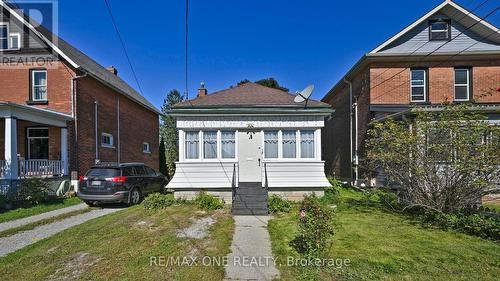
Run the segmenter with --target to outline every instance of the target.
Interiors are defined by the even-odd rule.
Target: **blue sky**
[[[255,80],[267,77],[274,77],[293,92],[311,84],[317,86],[313,98],[320,99],[360,57],[442,2],[438,0],[319,1],[313,0],[190,0],[190,78],[189,88],[190,98],[194,97],[200,81],[204,81],[210,92],[226,88],[243,79]],[[183,0],[154,0],[144,1],[108,0],[125,41],[145,97],[159,108],[167,91],[177,89],[184,93],[184,63],[185,5]],[[136,85],[103,0],[91,0],[81,1],[59,0],[59,35],[105,66],[113,65],[119,69],[119,75],[137,89]],[[475,13],[483,17],[498,4],[497,0],[491,0]],[[455,1],[471,10],[484,0],[461,0]],[[500,13],[492,15],[488,21],[500,27]]]

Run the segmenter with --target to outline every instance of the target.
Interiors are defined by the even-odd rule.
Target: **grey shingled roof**
[[[249,82],[238,86],[223,90],[174,105],[173,108],[202,107],[290,107],[303,108],[305,103],[295,103],[294,99],[296,95],[277,89],[266,87],[259,84]],[[307,104],[308,108],[312,107],[317,108],[330,107],[330,105],[316,100],[310,99]]]

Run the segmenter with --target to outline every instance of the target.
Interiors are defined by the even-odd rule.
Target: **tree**
[[[280,85],[279,84],[276,79],[275,79],[271,77],[269,78],[263,79],[255,81],[255,83],[264,86],[281,90],[287,92],[289,91],[289,89]],[[246,79],[239,81],[237,85],[239,86],[246,83],[250,82],[250,80]]]
[[[162,122],[161,121],[160,134],[163,139],[164,139],[166,164],[167,168],[167,173],[165,174],[171,178],[175,172],[175,162],[178,161],[178,131],[176,126],[176,122],[174,118],[168,114],[168,110],[174,105],[183,101],[183,97],[178,90],[173,89],[169,92],[166,97],[163,104],[161,110],[163,114],[161,118]]]
[[[166,154],[164,138],[162,135],[159,147],[159,171],[164,175],[169,175],[166,160]]]
[[[368,151],[367,158],[372,169],[382,169],[387,175],[389,181],[400,187],[403,195],[403,203],[407,208],[417,206],[427,208],[446,213],[452,213],[479,203],[484,195],[500,192],[499,184],[500,172],[500,126],[494,126],[487,122],[486,117],[472,110],[474,105],[464,104],[446,104],[441,111],[433,112],[418,110],[414,110],[414,118],[399,121],[392,119],[375,123],[368,133],[369,137],[367,143]]]

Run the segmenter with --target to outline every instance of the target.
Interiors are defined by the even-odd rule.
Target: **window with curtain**
[[[296,131],[294,130],[284,130],[283,133],[282,140],[283,158],[296,158]]]
[[[301,131],[300,135],[301,139],[300,138],[301,144],[301,158],[314,158],[315,156],[315,146],[314,131],[312,130],[304,130],[306,131]]]
[[[217,158],[217,131],[207,131],[203,133],[203,155],[205,159],[213,159]]]
[[[264,134],[264,154],[265,158],[278,158],[278,131],[265,131]]]
[[[185,154],[186,159],[195,159],[199,158],[199,132],[195,131],[189,131],[185,133]]]
[[[32,73],[32,82],[31,80],[32,86],[32,100],[35,101],[46,101],[47,99],[47,71],[45,70],[33,70]]]
[[[228,158],[232,159],[235,158],[235,132],[233,131],[222,131],[221,134],[221,146],[222,158]]]

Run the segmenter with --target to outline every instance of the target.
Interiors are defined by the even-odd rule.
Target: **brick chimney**
[[[208,93],[207,89],[205,87],[205,83],[203,82],[200,83],[200,88],[198,90],[198,95],[196,96],[201,97],[206,96]]]
[[[110,67],[106,68],[109,72],[117,76],[118,74],[118,70],[113,66],[108,66]]]

